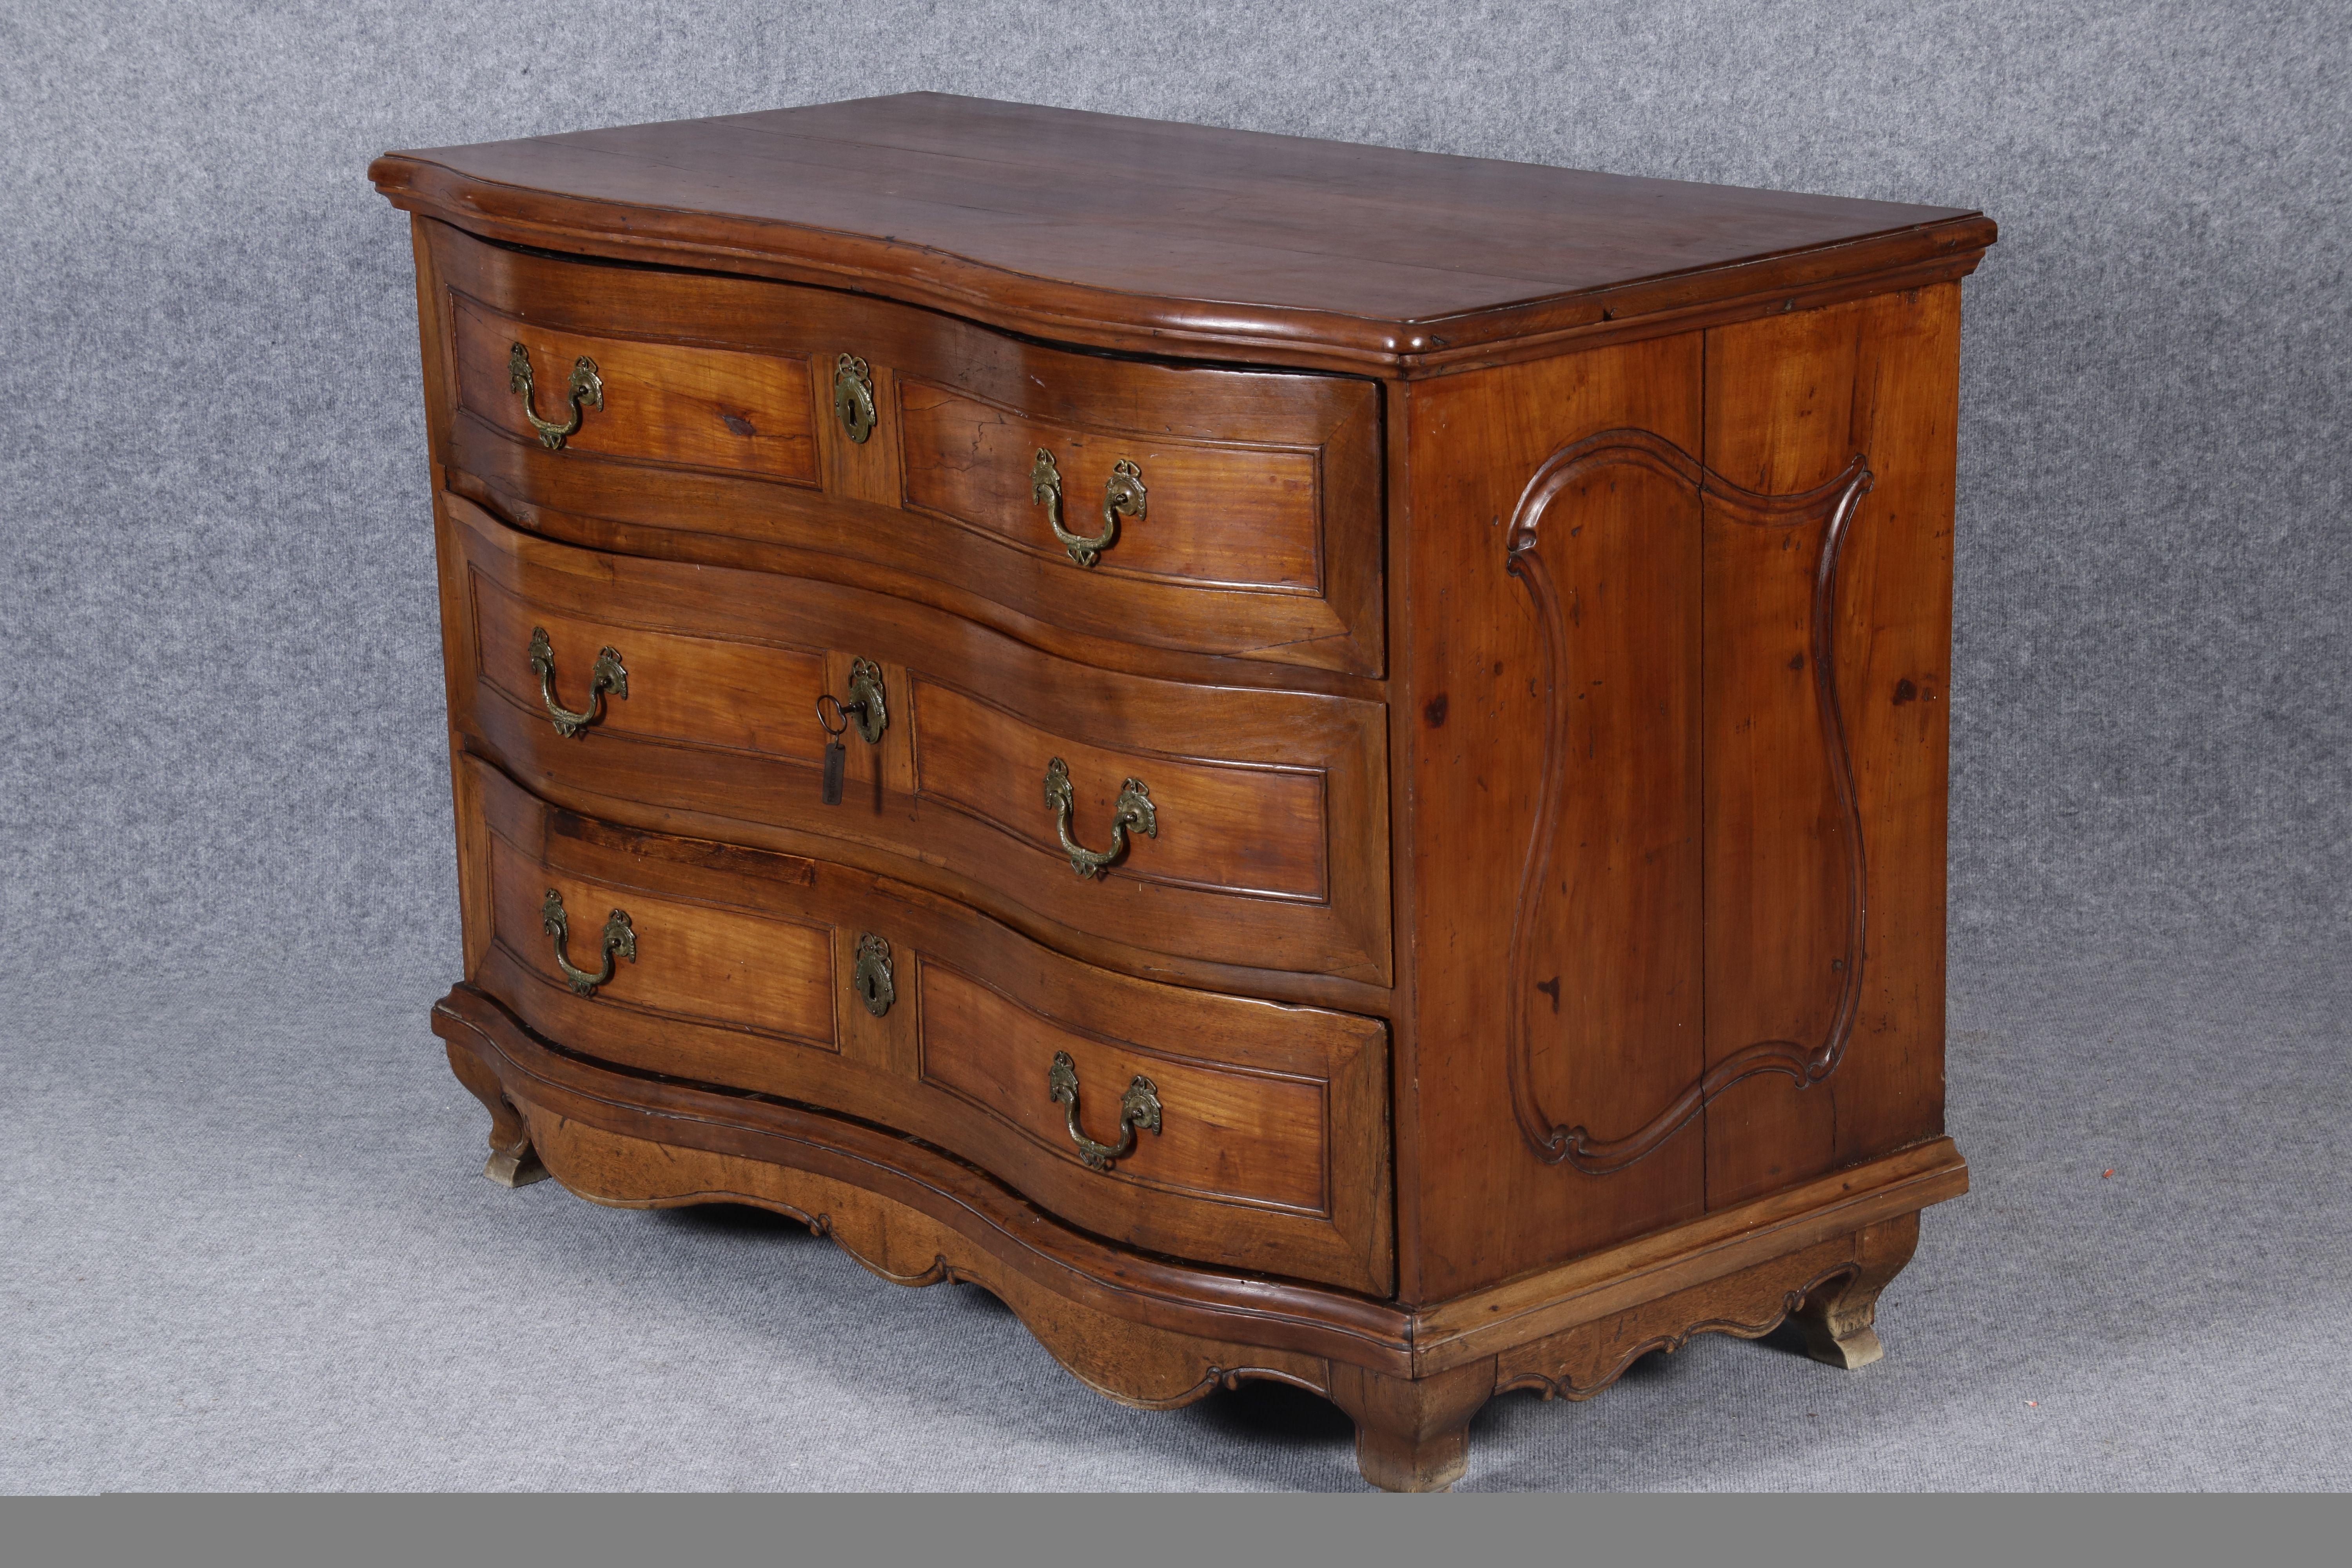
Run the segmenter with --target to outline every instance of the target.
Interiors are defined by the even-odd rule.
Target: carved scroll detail
[[[1515,1116],[1528,1142],[1545,1161],[1598,1175],[1625,1169],[1659,1147],[1731,1086],[1759,1073],[1785,1073],[1807,1088],[1835,1071],[1851,1035],[1860,997],[1865,921],[1864,849],[1852,763],[1836,685],[1834,605],[1838,560],[1851,520],[1873,477],[1861,455],[1825,485],[1794,495],[1766,495],[1736,484],[1654,432],[1623,429],[1601,433],[1557,451],[1538,468],[1517,504],[1507,542],[1506,571],[1527,584],[1540,628],[1548,690],[1542,785],[1517,896],[1509,954],[1508,1079]],[[1776,1038],[1749,1044],[1717,1063],[1642,1125],[1613,1139],[1551,1118],[1534,1091],[1527,1002],[1531,950],[1567,780],[1571,696],[1561,595],[1541,545],[1548,512],[1562,493],[1593,472],[1618,465],[1643,468],[1688,487],[1696,497],[1749,526],[1783,527],[1826,520],[1811,594],[1809,648],[1830,773],[1843,826],[1849,919],[1841,993],[1824,1037],[1811,1044]]]
[[[869,1274],[890,1284],[919,1288],[946,1283],[975,1286],[996,1297],[1069,1373],[1087,1387],[1119,1403],[1145,1410],[1179,1407],[1251,1380],[1280,1381],[1321,1395],[1328,1392],[1328,1364],[1319,1356],[1211,1340],[1111,1317],[1061,1297],[931,1215],[876,1193],[808,1172],[682,1145],[659,1145],[571,1120],[510,1098],[520,1107],[547,1168],[573,1194],[609,1207],[652,1209],[722,1203],[748,1205],[782,1215],[839,1247]],[[474,1052],[453,1045],[451,1060],[474,1067]],[[497,1082],[488,1068],[475,1068]]]
[[[1713,1332],[1752,1341],[1770,1333],[1790,1316],[1801,1313],[1810,1296],[1854,1273],[1854,1265],[1845,1261],[1792,1288],[1769,1286],[1750,1300],[1731,1304],[1734,1310],[1629,1340],[1621,1339],[1595,1371],[1586,1371],[1572,1342],[1620,1325],[1616,1319],[1589,1327],[1585,1333],[1565,1335],[1507,1353],[1496,1384],[1496,1393],[1530,1389],[1546,1400],[1588,1401],[1615,1384],[1634,1362],[1654,1352],[1677,1352],[1700,1335]],[[1620,1316],[1625,1320],[1645,1315],[1643,1309]]]

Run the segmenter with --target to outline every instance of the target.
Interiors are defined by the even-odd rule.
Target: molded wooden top
[[[386,154],[369,174],[394,204],[498,239],[555,249],[842,286],[950,310],[1020,331],[1112,348],[1371,372],[1452,368],[1571,337],[1620,337],[1690,318],[1728,319],[1822,296],[1964,275],[1996,237],[1990,218],[1956,209],[1644,179],[917,92],[803,108]]]

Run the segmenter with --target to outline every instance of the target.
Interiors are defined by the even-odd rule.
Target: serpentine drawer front
[[[477,983],[531,1028],[598,1059],[682,1079],[780,1096],[889,1123],[974,1162],[1076,1225],[1141,1247],[1377,1291],[1387,1288],[1385,1033],[1379,1021],[1136,981],[1064,959],[960,907],[827,862],[623,828],[553,808],[469,757],[477,885],[486,887],[490,936]]]
[[[1470,1417],[1497,1390],[1587,1398],[1650,1351],[1797,1320],[1815,1357],[1851,1369],[1877,1358],[1874,1304],[1920,1237],[1919,1212],[1968,1184],[1943,1126],[1945,820],[1960,285],[1995,236],[1980,213],[1621,177],[919,94],[384,156],[371,176],[413,219],[467,965],[433,1024],[491,1122],[488,1176],[627,1205],[748,1201],[798,1217],[892,1281],[984,1285],[1091,1387],[1152,1407],[1265,1377],[1327,1394],[1355,1419],[1363,1476],[1393,1489],[1441,1488],[1464,1473]]]
[[[1384,727],[1380,705],[1316,694],[1184,686],[1101,670],[1031,650],[932,610],[853,590],[740,571],[616,558],[525,536],[447,497],[451,558],[464,566],[465,723],[500,763],[548,795],[651,826],[679,811],[747,826],[825,836],[907,858],[898,872],[919,881],[958,872],[949,888],[1009,915],[1022,912],[1130,946],[1223,964],[1386,978]],[[845,733],[842,801],[825,803],[821,697],[845,700],[860,661],[873,668],[886,718],[876,739]],[[1155,819],[1150,831],[1119,826],[1129,783],[1139,784]],[[1056,760],[1066,781],[1066,804],[1048,797]]]
[[[1097,636],[1340,669],[1376,672],[1381,662],[1378,388],[1359,379],[1155,365],[1066,353],[880,300],[780,284],[572,263],[501,249],[436,224],[427,240],[445,278],[455,418],[447,460],[459,491],[562,538],[801,571],[821,563],[775,546],[832,558],[826,575],[948,599],[1009,630],[1038,621]],[[599,382],[596,397],[570,400],[567,378],[584,364]]]

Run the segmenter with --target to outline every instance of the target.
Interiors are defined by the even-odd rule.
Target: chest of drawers
[[[1977,213],[1661,183],[912,94],[799,110],[384,156],[371,177],[414,221],[465,935],[465,975],[433,1016],[457,1075],[492,1115],[490,1174],[629,1206],[750,1202],[798,1216],[889,1280],[985,1286],[1087,1384],[1131,1405],[1171,1406],[1251,1377],[1296,1383],[1348,1410],[1368,1480],[1423,1490],[1464,1473],[1467,1421],[1498,1390],[1590,1397],[1640,1355],[1708,1330],[1759,1336],[1793,1315],[1822,1361],[1874,1360],[1874,1303],[1915,1247],[1920,1209],[1967,1186],[1942,1121],[1945,751],[1959,286],[1995,233]]]

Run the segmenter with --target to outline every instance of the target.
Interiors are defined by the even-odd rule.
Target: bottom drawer
[[[551,1041],[580,1054],[645,1070],[815,1104],[894,1127],[969,1159],[1076,1226],[1142,1248],[1386,1294],[1392,1282],[1387,1195],[1386,1027],[1376,1019],[1143,982],[1069,960],[957,903],[868,873],[803,858],[620,827],[550,806],[478,758],[458,770],[469,977]]]

